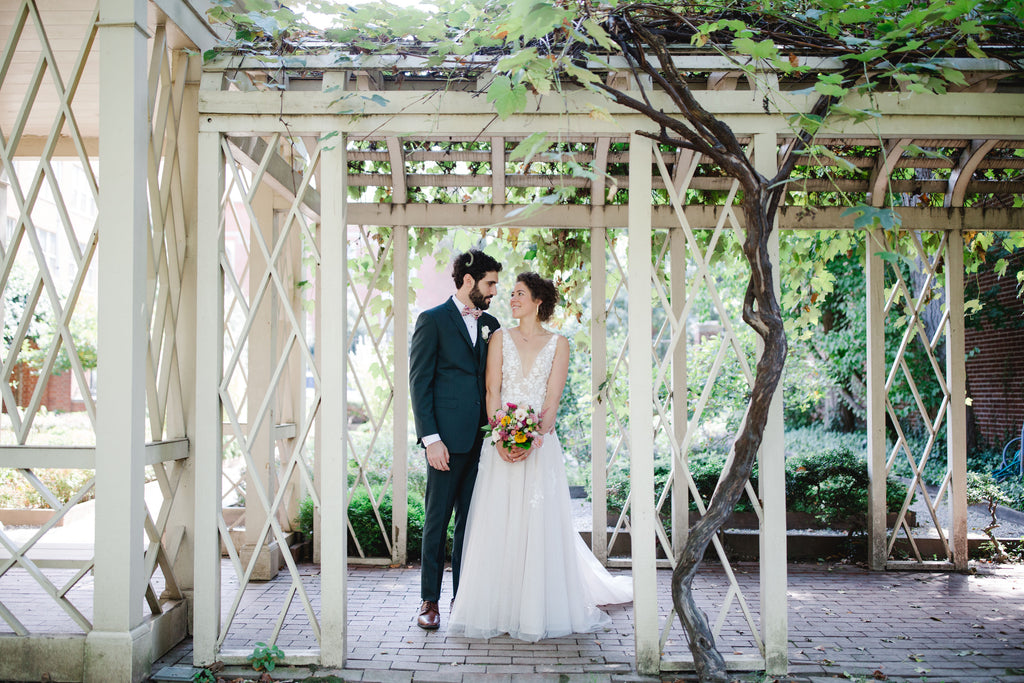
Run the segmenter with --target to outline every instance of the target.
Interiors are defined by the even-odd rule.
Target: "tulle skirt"
[[[626,576],[612,577],[594,556],[574,528],[561,446],[555,434],[549,434],[525,461],[511,464],[502,460],[493,446],[485,442],[470,508],[459,587],[449,622],[448,635],[484,638],[505,634],[526,641],[597,631],[610,625],[611,619],[596,605],[626,603],[632,601],[632,581]]]

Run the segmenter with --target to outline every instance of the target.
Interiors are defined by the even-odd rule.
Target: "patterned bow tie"
[[[482,313],[482,309],[466,306],[462,310],[462,316],[471,316],[475,319],[479,319]]]

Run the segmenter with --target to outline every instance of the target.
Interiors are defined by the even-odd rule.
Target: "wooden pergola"
[[[582,90],[533,98],[525,113],[501,121],[479,93],[486,70],[428,68],[419,57],[352,57],[341,52],[268,61],[225,54],[204,65],[185,49],[206,49],[215,41],[198,2],[104,0],[88,12],[69,0],[24,0],[0,14],[0,34],[8,36],[0,57],[0,153],[18,218],[1,254],[4,288],[19,251],[39,263],[33,302],[52,308],[63,345],[74,345],[68,326],[89,270],[98,262],[99,393],[90,409],[96,447],[62,448],[37,444],[32,424],[39,402],[7,415],[16,443],[0,445],[0,465],[27,473],[44,466],[95,469],[96,539],[92,551],[59,558],[39,553],[52,524],[20,546],[0,530],[0,572],[28,571],[77,626],[77,632],[43,639],[0,603],[0,677],[37,676],[37,661],[61,662],[71,680],[142,680],[152,660],[192,629],[196,664],[244,661],[246,653],[225,646],[235,612],[250,581],[270,578],[285,568],[319,649],[286,653],[288,663],[345,664],[347,562],[404,563],[410,444],[408,428],[409,230],[514,227],[591,230],[593,393],[627,391],[629,412],[618,415],[608,401],[594,401],[592,437],[592,498],[595,531],[606,528],[608,467],[628,461],[632,499],[608,534],[593,533],[593,552],[604,562],[633,569],[636,667],[645,674],[690,666],[661,656],[661,643],[679,624],[657,609],[655,573],[685,540],[690,493],[687,457],[708,397],[687,403],[688,386],[713,383],[723,358],[734,355],[749,382],[752,362],[741,349],[742,324],[716,291],[712,251],[696,233],[707,230],[712,244],[743,231],[732,203],[738,187],[697,154],[658,149],[637,131],[653,131],[651,122]],[[779,230],[853,230],[846,208],[800,205],[837,188],[883,208],[899,195],[928,196],[932,203],[898,207],[920,282],[910,283],[878,254],[901,248],[883,230],[867,229],[867,375],[871,567],[967,568],[963,233],[1024,229],[1024,214],[1011,200],[1023,194],[1024,98],[1020,74],[995,60],[956,60],[969,85],[947,96],[877,93],[878,120],[824,129],[820,142],[862,172],[841,180],[825,177],[829,156],[816,159],[779,218]],[[728,662],[737,669],[787,670],[783,397],[779,394],[760,458],[759,490],[747,489],[761,520],[759,618],[732,579],[718,625],[730,610],[740,612],[759,655]],[[677,68],[691,75],[700,103],[725,120],[749,147],[760,171],[769,176],[793,138],[787,115],[808,109],[809,97],[765,69],[750,78],[729,58],[680,53]],[[319,614],[313,607],[290,548],[297,503],[307,493],[316,501],[320,528],[345,528],[347,492],[372,488],[364,475],[377,442],[392,450],[393,529],[383,528],[386,556],[350,555],[346,534],[317,534],[316,556],[321,565]],[[60,196],[49,161],[76,157],[85,169],[101,158],[99,177],[90,176],[99,216],[86,230],[65,223],[77,274],[62,292],[43,259],[33,208],[44,185]],[[943,429],[947,437],[946,484],[934,496],[915,478],[916,494],[952,508],[948,528],[933,518],[940,558],[932,562],[905,524],[906,504],[890,530],[885,521],[885,476],[897,456],[922,469]],[[943,396],[938,412],[920,415],[930,440],[912,447],[888,399],[907,348],[921,344]],[[715,369],[707,378],[687,378],[688,317],[699,298],[711,301],[723,324]],[[346,420],[348,400],[367,391],[351,356],[356,339],[382,365],[385,400],[358,434]],[[516,143],[545,130],[558,151],[593,172],[589,179],[540,173],[526,160],[509,158]],[[546,192],[565,185],[589,191],[589,204],[548,204],[532,212],[509,200],[511,187]],[[472,188],[465,203],[418,203],[411,188]],[[607,330],[619,294],[597,295],[625,289],[627,345],[610,345]],[[673,459],[673,480],[659,500],[653,495],[656,452]],[[884,357],[886,319],[907,318],[897,359]],[[89,619],[68,591],[90,572],[95,578]],[[230,605],[222,605],[222,555],[228,556],[239,585]],[[388,202],[349,201],[349,187],[388,187]],[[941,323],[930,336],[919,319],[932,299],[942,300]],[[152,510],[145,503],[147,466],[159,484],[161,504]],[[244,522],[225,512],[225,502],[244,485]],[[355,252],[373,265],[356,287],[349,266]],[[629,87],[629,70],[613,61],[604,77]],[[608,552],[627,529],[632,550],[627,560]],[[74,570],[67,584],[57,585],[43,573],[48,567]],[[228,448],[244,459],[244,476],[223,467]],[[719,203],[694,204],[692,190],[721,192]],[[308,311],[297,281],[312,282],[314,310]],[[52,503],[64,516],[93,488],[92,482],[68,504]],[[354,171],[358,161],[387,162],[387,171]],[[15,172],[14,161],[39,159],[28,178]],[[840,67],[828,59],[803,57],[819,71]],[[731,578],[730,558],[716,541],[715,556]],[[909,540],[909,560],[896,559],[899,535]],[[391,304],[383,317],[369,311],[380,296]],[[274,642],[289,610],[286,603],[267,642]],[[887,444],[886,417],[895,421],[896,443]],[[671,112],[671,102],[652,91],[651,99]],[[8,375],[18,357],[13,351],[3,359]],[[768,93],[784,94],[765,111]],[[667,534],[662,511],[674,520]]]

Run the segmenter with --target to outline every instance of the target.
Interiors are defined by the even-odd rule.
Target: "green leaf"
[[[204,63],[208,62],[218,55],[218,51],[215,49],[210,49],[203,52],[203,59]]]
[[[614,50],[616,45],[600,25],[591,18],[588,18],[583,21],[582,26],[590,37],[602,48],[608,50]]]
[[[744,37],[734,39],[733,45],[736,50],[742,53],[747,54],[756,59],[769,59],[776,55],[777,50],[773,40],[767,39],[757,42],[749,38]]]
[[[974,57],[980,59],[986,59],[987,55],[981,49],[972,37],[967,37],[966,46],[967,51]]]
[[[964,75],[957,69],[946,67],[942,69],[942,76],[949,82],[958,85],[964,86],[968,85]]]
[[[865,23],[877,19],[877,14],[878,10],[873,8],[852,8],[839,13],[837,17],[838,21],[843,24],[852,24]]]
[[[570,63],[566,63],[564,67],[566,74],[575,79],[585,86],[587,85],[602,82],[598,76],[588,69],[582,68]]]
[[[881,208],[871,207],[863,204],[859,204],[845,210],[841,215],[843,217],[854,216],[854,227],[858,229],[867,229],[880,227],[886,230],[893,230],[903,224],[899,215],[893,208]]]
[[[863,52],[844,55],[839,58],[842,60],[851,60],[866,63],[873,61],[876,59],[883,57],[887,54],[887,50],[880,48],[873,48]]]
[[[903,148],[904,153],[910,156],[923,156],[928,158],[948,160],[948,156],[940,152],[933,150],[927,150],[913,144],[909,144]]]
[[[848,92],[848,89],[841,86],[825,82],[819,81],[814,87],[816,91],[823,95],[841,98],[845,96]]]
[[[521,142],[510,152],[509,157],[510,161],[521,159],[528,161],[540,151],[548,147],[547,132],[535,132]]]
[[[487,91],[487,100],[493,104],[500,118],[504,120],[513,114],[524,109],[526,105],[526,86],[520,83],[513,86],[511,80],[508,76],[500,75],[493,80]]]
[[[511,72],[521,68],[525,68],[528,64],[538,58],[537,49],[533,47],[519,51],[518,53],[502,58],[498,63],[496,69],[501,72]]]

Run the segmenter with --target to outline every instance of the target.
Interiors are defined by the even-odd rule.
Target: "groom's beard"
[[[491,297],[485,297],[479,289],[478,283],[475,283],[473,288],[469,294],[469,299],[473,305],[482,310],[488,310]]]

